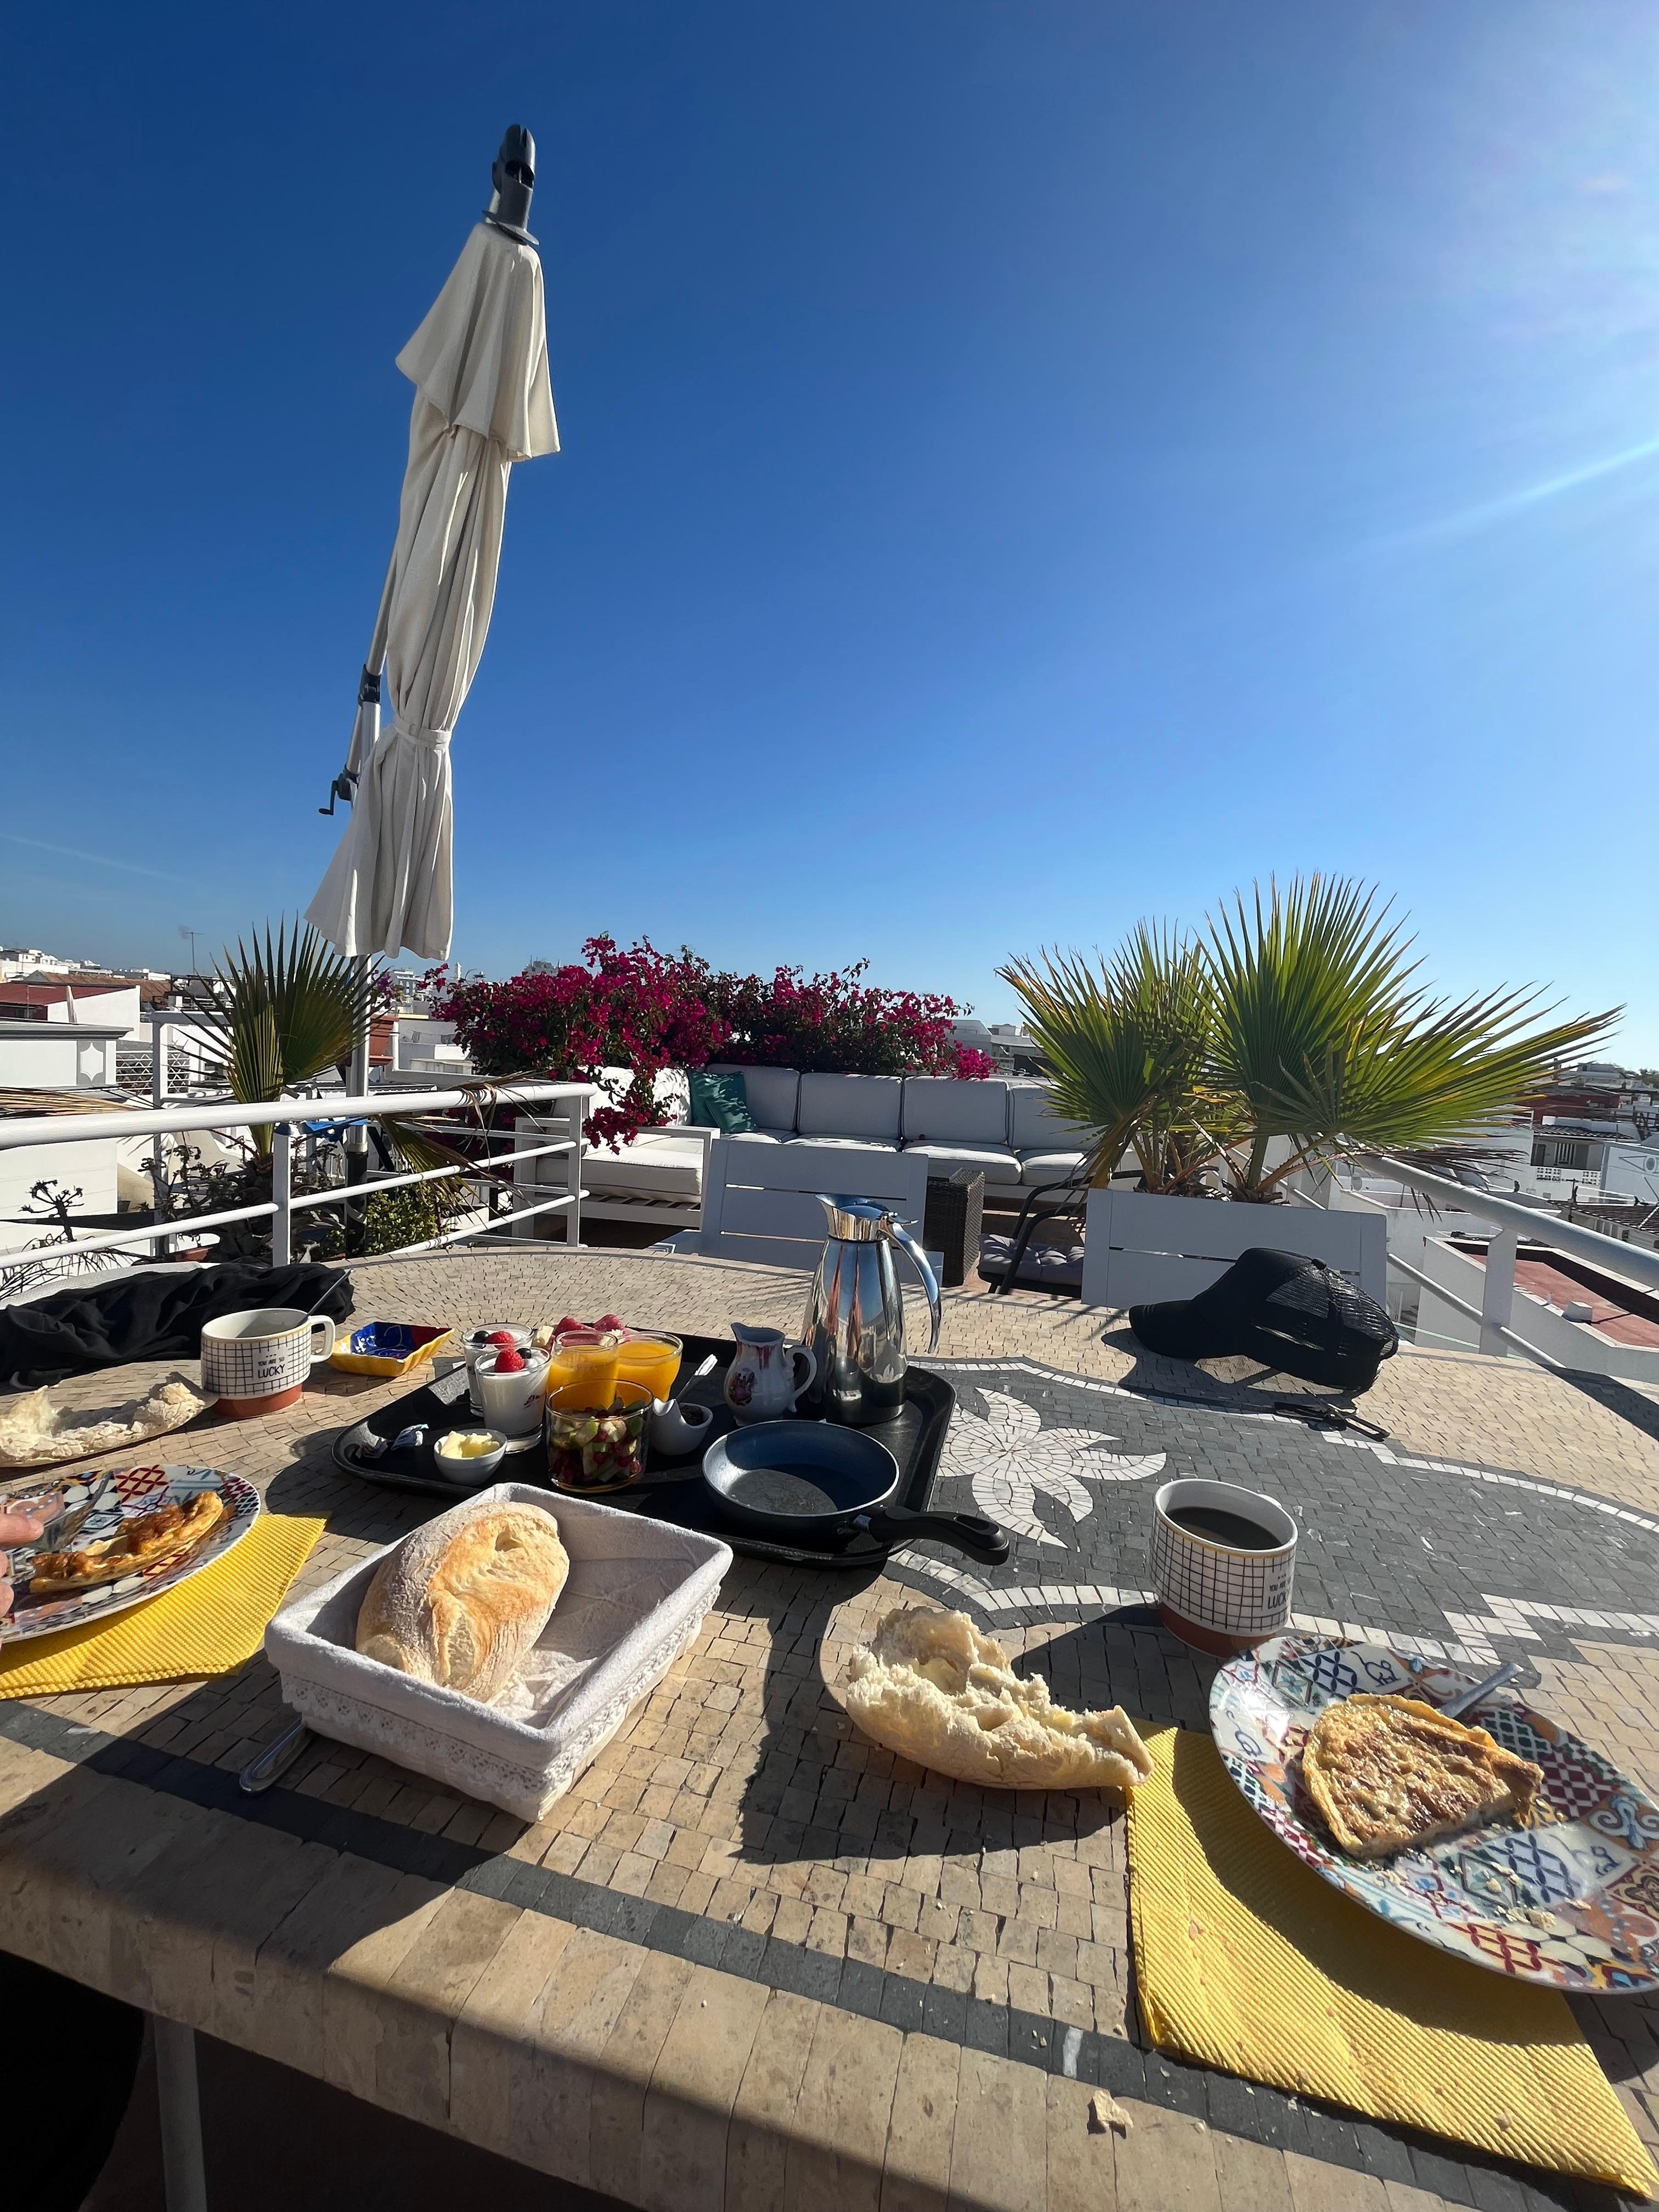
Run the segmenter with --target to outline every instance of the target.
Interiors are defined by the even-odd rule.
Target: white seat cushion
[[[1008,1141],[1008,1085],[998,1080],[961,1080],[947,1078],[908,1077],[902,1082],[902,1130],[906,1140],[1006,1148]]]
[[[800,1077],[799,1099],[795,1115],[795,1128],[801,1137],[840,1137],[860,1140],[876,1139],[896,1145],[900,1133],[902,1083],[900,1078],[808,1073]]]
[[[1019,1181],[1025,1188],[1069,1180],[1081,1166],[1085,1157],[1082,1152],[1050,1151],[1024,1152],[1019,1158]]]
[[[817,1134],[797,1136],[787,1140],[793,1145],[897,1153],[901,1148],[896,1140],[885,1140],[872,1137]]]
[[[629,1195],[700,1199],[703,1147],[698,1140],[644,1132],[617,1153],[602,1146],[588,1151],[582,1160],[583,1187],[596,1196],[612,1192]],[[555,1163],[562,1173],[562,1162]]]
[[[735,1141],[760,1142],[775,1145],[793,1141],[793,1133],[790,1128],[757,1128],[752,1130],[729,1133]]]
[[[905,1155],[918,1154],[927,1158],[929,1176],[948,1177],[962,1168],[984,1172],[988,1187],[1017,1187],[1020,1181],[1020,1162],[1008,1148],[924,1141],[904,1145]]]
[[[1009,1142],[1021,1155],[1034,1150],[1052,1154],[1066,1149],[1085,1149],[1090,1131],[1056,1115],[1050,1103],[1052,1087],[1048,1083],[1011,1082],[1008,1087],[1010,1103]]]
[[[795,1127],[799,1076],[793,1069],[743,1066],[732,1063],[709,1063],[709,1073],[733,1073],[741,1076],[750,1116],[758,1129],[793,1133]]]

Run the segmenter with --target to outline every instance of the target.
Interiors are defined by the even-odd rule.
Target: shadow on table
[[[164,1741],[104,1735],[95,1720],[71,1720],[51,1703],[4,1706],[9,1734],[52,1757],[75,1761],[0,1816],[0,1898],[9,1897],[33,1865],[52,1869],[50,1890],[71,1901],[77,1889],[120,1895],[125,1917],[136,1923],[185,1917],[222,1879],[223,1813],[302,1838],[307,1824],[293,1820],[292,1790],[332,1748],[319,1738],[278,1790],[260,1799],[240,1796],[237,1778],[248,1759],[289,1728],[294,1717],[281,1705],[276,1673],[260,1657],[238,1675],[200,1684],[155,1715],[148,1732]],[[289,1910],[325,1911],[326,1958],[337,1958],[365,1937],[405,1917],[410,1907],[404,1868],[363,1859],[347,1879],[295,1891]],[[39,1923],[0,1911],[0,1944],[70,1978],[86,1980],[128,2002],[148,2007],[148,1990],[94,1975],[76,1947],[85,1934],[84,1913],[51,1904]],[[144,1946],[105,1942],[98,1959],[135,1966]],[[228,1701],[228,1684],[256,1671],[261,1678],[254,1692]]]
[[[1096,1620],[1061,1628],[1038,1641],[1034,1638],[1013,1664],[1023,1676],[1042,1675],[1054,1702],[1075,1711],[1095,1711],[1120,1705],[1137,1721],[1175,1725],[1207,1734],[1209,1690],[1222,1661],[1188,1648],[1164,1625],[1152,1604],[1119,1606]]]
[[[1556,1377],[1652,1439],[1659,1440],[1659,1401],[1640,1388],[1615,1377],[1582,1370],[1559,1370]]]
[[[1314,1406],[1344,1405],[1350,1401],[1341,1394],[1262,1366],[1248,1358],[1216,1358],[1196,1364],[1147,1352],[1136,1339],[1125,1319],[1103,1332],[1099,1341],[1133,1362],[1127,1372],[1118,1378],[1117,1387],[1142,1395],[1166,1397],[1185,1402],[1246,1413],[1269,1413],[1278,1399],[1307,1398]]]
[[[771,1631],[763,1688],[765,1723],[758,1763],[742,1801],[739,1823],[744,1858],[770,1863],[828,1863],[844,1872],[932,1853],[974,1855],[1094,1832],[1122,1817],[1115,1793],[1006,1790],[981,1788],[935,1774],[866,1741],[823,1686],[818,1652],[838,1604],[871,1585],[873,1574],[860,1582],[850,1577],[774,1608],[752,1600],[749,1617],[765,1619]],[[1133,1606],[1030,1643],[1014,1662],[1017,1672],[1045,1678],[1056,1701],[1080,1710],[1121,1704],[1134,1716],[1206,1729],[1208,1689],[1216,1665],[1188,1651],[1163,1627],[1152,1607]],[[723,1602],[733,1614],[745,1611],[742,1595],[729,1592]]]

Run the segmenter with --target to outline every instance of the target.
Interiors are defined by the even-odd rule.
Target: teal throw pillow
[[[695,1071],[689,1077],[690,1104],[689,1120],[694,1126],[710,1127],[726,1133],[750,1133],[757,1126],[749,1108],[744,1079],[740,1073]]]

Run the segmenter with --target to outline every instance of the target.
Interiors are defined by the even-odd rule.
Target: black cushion
[[[1385,1309],[1322,1261],[1272,1248],[1251,1248],[1241,1255],[1216,1282],[1191,1299],[1134,1306],[1127,1316],[1133,1335],[1150,1351],[1188,1360],[1233,1356],[1249,1357],[1269,1369],[1355,1395],[1370,1389],[1382,1359],[1395,1353],[1398,1334]]]
[[[203,1322],[234,1312],[273,1306],[312,1310],[339,1322],[354,1310],[349,1273],[313,1263],[273,1269],[252,1263],[226,1263],[110,1274],[49,1297],[0,1308],[0,1389],[27,1389],[52,1383],[70,1376],[139,1360],[197,1358]]]

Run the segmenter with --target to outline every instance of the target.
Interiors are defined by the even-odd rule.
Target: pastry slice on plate
[[[1537,1765],[1503,1749],[1485,1729],[1466,1726],[1418,1698],[1360,1692],[1328,1705],[1310,1733],[1302,1755],[1303,1779],[1322,1819],[1340,1849],[1352,1858],[1374,1859],[1432,1843],[1507,1817],[1524,1826],[1532,1817],[1542,1773]]]
[[[100,1585],[158,1565],[175,1563],[194,1551],[226,1517],[225,1502],[217,1490],[204,1490],[182,1503],[170,1501],[151,1511],[130,1516],[112,1535],[68,1551],[38,1553],[32,1561],[29,1584],[31,1595],[60,1595]]]

